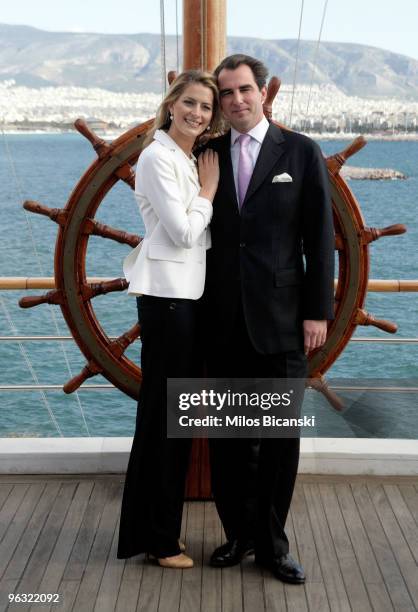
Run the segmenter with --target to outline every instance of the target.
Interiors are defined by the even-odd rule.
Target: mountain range
[[[50,32],[27,26],[0,24],[0,81],[14,79],[16,84],[30,87],[63,86],[97,87],[116,92],[161,92],[161,80],[160,36],[156,34],[117,34]],[[347,95],[366,97],[392,97],[418,100],[418,60],[378,48],[350,43],[321,42],[316,55],[317,42],[301,40],[297,73],[297,84],[309,84],[313,75],[313,84],[332,83]],[[293,80],[297,47],[297,40],[267,40],[258,38],[230,37],[228,41],[228,53],[242,52],[259,58],[265,62],[271,74],[279,76],[284,84],[291,84]],[[169,34],[166,38],[166,70],[176,69],[177,43],[175,36]],[[178,45],[181,53],[181,39]]]

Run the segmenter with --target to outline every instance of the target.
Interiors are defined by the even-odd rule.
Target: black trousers
[[[142,342],[141,363],[143,377],[138,404],[136,426],[126,477],[121,512],[117,558],[126,558],[144,552],[149,552],[160,558],[179,554],[178,538],[180,534],[186,478],[192,439],[168,439],[166,435],[166,378],[191,377],[199,375],[198,329],[199,305],[195,300],[142,296],[137,299]]]
[[[237,539],[254,542],[256,558],[266,560],[289,553],[289,543],[285,531],[285,524],[291,501],[298,468],[300,438],[267,438],[259,439],[209,439],[213,496],[228,540]],[[223,345],[212,346],[209,352],[208,373],[210,377],[261,378],[307,378],[307,361],[301,345],[301,350],[271,355],[262,355],[255,350],[249,338],[241,304],[237,319],[229,337],[224,339]]]

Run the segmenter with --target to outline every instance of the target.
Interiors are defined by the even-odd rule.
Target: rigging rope
[[[2,133],[6,154],[10,165],[11,171],[20,201],[24,200],[23,190],[17,173],[15,164],[11,153],[6,135],[2,127]],[[33,250],[37,261],[41,276],[45,276],[44,271],[39,253],[37,249],[32,227],[32,223],[28,212],[24,209],[23,209],[27,226],[30,236]],[[78,393],[76,390],[75,396],[85,428],[89,437],[91,436],[87,423],[81,401]],[[57,335],[62,335],[58,323],[55,311],[51,305],[46,305],[51,316],[52,321],[55,327]],[[67,370],[72,379],[73,375],[66,350],[63,342],[60,343]],[[8,317],[12,320],[3,300],[3,309],[8,312]],[[26,358],[25,356],[25,361],[30,363],[29,358],[25,350]],[[29,369],[34,371],[31,363],[29,368]],[[43,392],[42,395],[46,398],[45,394]]]
[[[322,35],[323,27],[325,20],[326,12],[327,10],[328,0],[325,0],[323,10],[320,28],[317,42],[314,56],[311,74],[307,105],[306,108],[304,120],[302,129],[306,128],[306,124],[310,103],[311,99],[311,95],[313,83],[314,74],[316,66],[317,58],[321,39]]]
[[[298,65],[301,34],[301,30],[303,17],[304,5],[304,0],[301,0],[301,7],[299,25],[298,39],[297,46],[296,56],[294,73],[292,93],[291,102],[290,114],[289,125],[290,129],[292,126],[292,121],[293,109],[296,81]]]
[[[200,33],[201,31],[200,40],[200,69],[203,70],[204,62],[204,53],[205,37],[204,35],[205,31],[204,16],[203,8],[207,5],[203,2],[201,2],[200,5]]]
[[[40,382],[31,362],[31,361],[27,352],[21,341],[18,341],[17,343],[24,360],[36,384],[40,386]],[[63,433],[56,418],[43,389],[39,389],[40,394],[51,419],[59,435],[63,438]],[[18,331],[12,319],[3,297],[4,296],[0,295],[0,303],[13,335],[18,335]]]
[[[166,42],[165,31],[165,11],[164,0],[160,0],[160,34],[161,32],[160,41],[161,64],[162,78],[162,98],[164,98],[166,91],[166,47],[165,40]]]
[[[179,64],[180,66],[179,57],[179,39],[178,18],[178,0],[176,0],[175,6],[176,16],[176,71],[178,75],[179,73]]]

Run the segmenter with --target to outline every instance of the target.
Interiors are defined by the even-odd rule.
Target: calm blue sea
[[[95,157],[89,143],[77,134],[0,136],[0,276],[52,276],[55,241],[57,226],[47,218],[34,215],[25,216],[21,203],[26,199],[36,200],[50,207],[63,207],[78,179]],[[372,141],[350,161],[354,165],[372,167],[390,167],[404,172],[409,178],[404,181],[351,181],[350,185],[360,203],[367,225],[381,227],[400,222],[408,226],[408,234],[379,240],[372,245],[371,278],[418,279],[418,232],[417,207],[418,185],[418,142],[388,142]],[[312,434],[324,436],[418,438],[418,393],[342,392],[347,409],[342,417],[333,412],[316,392],[308,391],[303,412],[316,415],[318,428]],[[80,391],[78,395],[66,396],[62,391],[46,391],[49,406],[64,436],[120,436],[133,434],[136,410],[135,403],[117,390],[97,392]],[[418,385],[418,344],[400,345],[351,343],[327,375],[329,379],[349,379],[352,384],[368,378],[370,386]],[[61,384],[84,367],[85,359],[73,343],[67,341],[64,346],[55,342],[24,342],[25,356],[16,343],[0,342],[0,384],[33,384],[34,380],[26,361],[27,356],[40,383]],[[39,391],[1,391],[0,436],[54,436],[59,435]],[[28,292],[4,291],[0,293],[0,335],[56,335],[55,318],[60,334],[68,333],[58,307],[41,306],[30,310],[21,310],[16,302]],[[416,294],[382,294],[370,293],[365,307],[377,317],[396,321],[399,326],[398,337],[418,337],[418,303]],[[136,233],[142,233],[143,228],[130,188],[118,184],[106,198],[98,213],[99,221]],[[108,335],[120,335],[136,321],[135,299],[115,294],[96,298],[94,308]],[[90,241],[88,256],[88,275],[122,277],[121,262],[129,247],[94,237]],[[348,142],[321,141],[320,145],[326,154],[342,150]],[[387,334],[373,328],[357,329],[356,335],[386,338]],[[140,344],[136,343],[128,352],[128,357],[139,361]],[[94,382],[108,382],[96,376]],[[86,427],[80,412],[85,415]]]

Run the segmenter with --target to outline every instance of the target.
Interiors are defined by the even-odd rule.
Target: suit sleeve
[[[334,278],[335,242],[328,171],[321,151],[318,145],[312,143],[311,157],[305,172],[303,191],[303,249],[305,257],[305,272],[303,290],[303,307],[302,311],[303,319],[321,320],[334,318]]]
[[[141,194],[144,194],[173,242],[177,246],[185,248],[192,248],[195,244],[210,222],[212,215],[212,203],[208,199],[196,196],[186,210],[172,161],[163,150],[156,155],[143,153],[137,168],[135,193],[137,193],[139,184]]]

